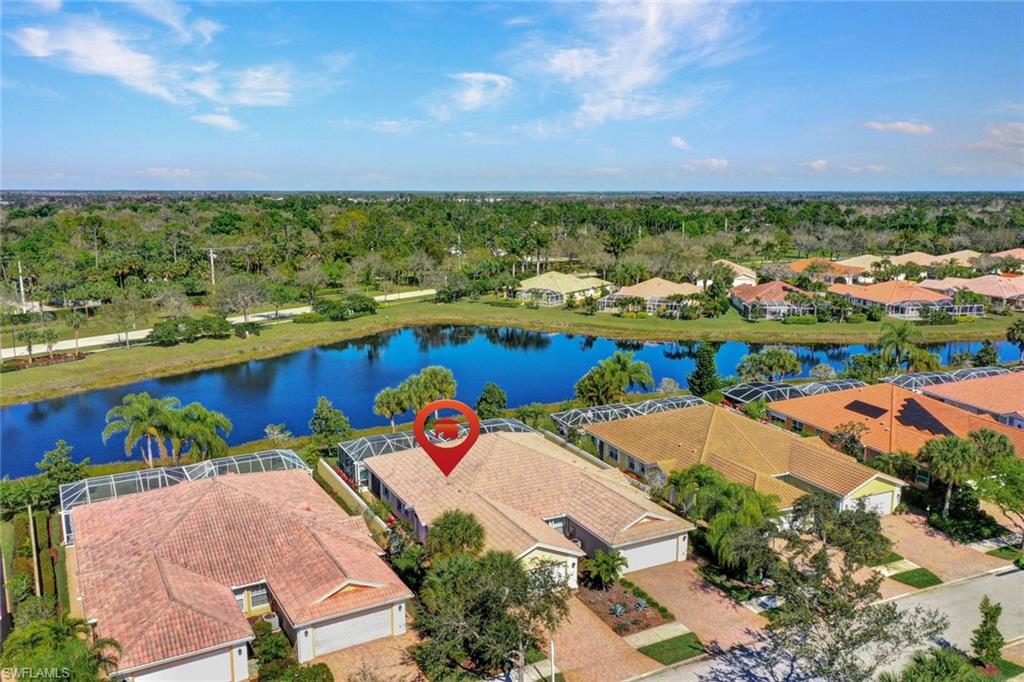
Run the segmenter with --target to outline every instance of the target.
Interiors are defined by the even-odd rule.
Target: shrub
[[[55,612],[55,604],[54,597],[51,595],[40,597],[32,595],[19,604],[14,614],[16,623],[18,628],[22,628],[27,625],[36,622],[49,619],[53,617]]]
[[[649,605],[646,599],[641,598],[637,600],[634,606],[635,611],[643,613],[642,612],[646,611]]]
[[[319,313],[312,312],[298,314],[291,318],[293,322],[299,324],[312,324],[327,321],[327,317]]]
[[[40,553],[39,560],[40,576],[41,588],[44,595],[52,597],[56,596],[56,584],[54,567],[50,550],[46,550]]]
[[[511,308],[517,308],[522,306],[521,302],[515,299],[503,298],[501,299],[497,299],[490,302],[487,304],[496,307]]]
[[[640,319],[649,317],[648,313],[644,311],[626,311],[619,314],[622,318],[633,319]]]
[[[784,317],[783,324],[790,325],[810,325],[818,323],[815,315],[793,315]]]
[[[620,621],[615,623],[612,627],[613,631],[617,634],[622,635],[626,634],[630,629],[630,624]]]
[[[622,604],[618,602],[612,602],[609,607],[609,612],[612,616],[619,617],[623,616],[626,612],[626,607]]]
[[[200,331],[202,335],[211,338],[226,338],[230,336],[231,332],[231,324],[223,317],[215,315],[205,315],[199,319]]]
[[[235,336],[239,338],[247,338],[251,335],[259,336],[261,328],[260,324],[256,322],[244,322],[232,325]]]
[[[885,314],[885,308],[880,305],[872,305],[868,310],[866,314],[868,320],[873,321],[880,321],[884,318]]]
[[[34,587],[34,563],[32,558],[19,556],[13,560],[12,573],[14,577],[16,577],[21,574],[25,574],[29,576]]]
[[[970,324],[976,322],[977,318],[972,316],[956,316],[954,319],[955,323],[959,324],[966,323]]]
[[[9,361],[0,364],[0,373],[5,373],[17,371],[23,369],[23,367],[20,363]]]
[[[156,323],[146,340],[157,345],[172,346],[181,343],[191,343],[205,337],[212,338],[225,338],[230,335],[231,325],[224,318],[214,315],[207,315],[199,318],[185,317],[173,317]]]
[[[253,632],[257,639],[268,636],[272,633],[272,627],[270,623],[261,619],[254,622],[252,626]]]
[[[15,606],[34,594],[34,582],[31,574],[22,572],[17,574],[10,581],[9,586],[10,595]]]
[[[284,658],[260,664],[258,669],[259,679],[264,682],[271,682],[286,679],[284,676],[290,671],[298,667],[297,660],[290,658]]]
[[[20,557],[32,557],[32,546],[29,531],[29,523],[27,515],[23,514],[18,514],[13,519],[13,539],[15,552],[15,556]]]
[[[56,580],[58,601],[62,613],[69,613],[70,607],[70,597],[67,579],[67,569],[65,557],[65,549],[62,545],[57,548],[58,554],[58,560],[56,564],[55,574]]]
[[[864,323],[868,320],[868,316],[863,313],[855,313],[850,315],[846,317],[846,322],[850,324],[857,324]]]
[[[291,644],[282,632],[278,631],[258,638],[253,642],[253,647],[260,663],[265,663],[287,657],[291,652]]]
[[[37,548],[41,553],[51,547],[49,527],[49,520],[50,516],[48,512],[44,511],[39,511],[34,514],[34,523],[35,527]]]
[[[326,664],[321,663],[306,667],[301,667],[294,658],[284,658],[260,665],[259,670],[259,679],[263,682],[333,682],[335,678]]]
[[[1000,536],[1005,533],[1005,529],[998,524],[994,518],[984,512],[965,518],[944,518],[938,513],[931,514],[928,518],[929,525],[946,534],[959,542],[967,544]]]

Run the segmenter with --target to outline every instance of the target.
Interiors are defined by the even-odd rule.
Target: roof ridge
[[[188,610],[204,615],[227,625],[233,625],[229,620],[224,618],[219,613],[209,611],[196,604],[184,601],[177,596],[171,582],[167,580],[163,565],[165,561],[176,568],[196,576],[201,580],[215,585],[220,588],[231,591],[228,587],[198,572],[170,560],[160,555],[154,556],[170,601]]]
[[[163,526],[163,532],[162,536],[154,541],[153,549],[158,551],[174,531],[176,531],[186,517],[194,512],[197,503],[201,500],[205,499],[214,489],[215,484],[218,483],[219,477],[215,477],[194,481],[189,481],[189,483],[200,484],[209,482],[204,491],[201,485],[191,487],[200,491],[192,501],[174,520]],[[169,490],[173,488],[164,488],[164,490]]]

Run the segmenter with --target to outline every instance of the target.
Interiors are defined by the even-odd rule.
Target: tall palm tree
[[[979,451],[983,465],[987,468],[1002,460],[1016,457],[1016,451],[1012,443],[1006,435],[989,429],[981,429],[967,434],[970,440]]]
[[[456,395],[457,385],[453,372],[447,368],[435,365],[424,368],[418,375],[418,379],[424,393],[429,401],[452,398]]]
[[[1014,321],[1007,330],[1006,335],[1007,340],[1017,346],[1020,352],[1019,362],[1024,365],[1024,317]]]
[[[115,669],[121,647],[116,640],[109,638],[94,638],[91,625],[83,619],[63,616],[58,619],[39,621],[26,626],[11,634],[7,640],[0,661],[4,668],[19,668],[23,662],[28,663],[46,659],[74,662],[73,677],[77,680],[105,679],[106,675]]]
[[[179,407],[180,401],[174,397],[154,398],[146,392],[125,395],[121,404],[110,409],[106,415],[107,424],[102,433],[103,442],[106,443],[112,435],[125,431],[124,449],[126,456],[131,456],[133,450],[144,438],[146,443],[145,455],[148,466],[153,467],[153,448],[154,442],[161,457],[165,457],[167,453],[166,441],[173,430],[174,411]]]
[[[26,354],[31,365],[33,353],[33,343],[39,339],[39,333],[34,330],[28,329],[17,332],[16,337],[26,348]]]
[[[920,460],[928,464],[930,473],[946,483],[946,488],[942,513],[943,518],[948,517],[952,490],[955,485],[963,485],[974,474],[981,462],[981,453],[972,441],[954,436],[947,436],[942,438],[930,440],[920,451]]]
[[[182,454],[186,451],[193,461],[223,456],[227,453],[228,447],[225,438],[230,432],[233,426],[231,421],[222,413],[209,410],[196,401],[180,409],[171,411],[168,437],[171,444],[171,453],[175,462],[179,461]]]
[[[905,363],[910,364],[912,353],[921,335],[920,331],[910,323],[905,321],[898,322],[888,321],[882,324],[882,334],[878,341],[882,354],[886,356],[891,367],[898,368]]]
[[[87,321],[87,316],[80,311],[72,311],[67,317],[65,321],[67,325],[74,333],[75,348],[76,354],[79,350],[79,339],[80,331]]]
[[[405,412],[410,408],[410,403],[407,395],[400,390],[392,387],[386,387],[377,393],[374,399],[373,409],[374,413],[389,419],[392,433],[396,430],[395,420],[396,416]]]
[[[633,359],[634,353],[630,352],[616,351],[612,356],[601,361],[598,366],[609,373],[616,381],[622,385],[624,391],[634,387],[645,388],[654,388],[654,382],[650,366],[645,362]]]
[[[574,386],[574,395],[576,400],[587,406],[603,405],[621,401],[625,396],[625,391],[619,382],[611,373],[604,370],[600,367],[594,367],[583,376]]]
[[[430,395],[420,375],[414,375],[409,377],[400,383],[397,389],[401,394],[403,399],[413,411],[417,413],[428,403],[434,400]]]

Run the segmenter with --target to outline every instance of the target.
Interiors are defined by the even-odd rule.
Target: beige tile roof
[[[915,251],[904,254],[890,257],[890,262],[895,265],[902,265],[910,263],[914,263],[923,267],[928,267],[942,262],[934,256],[920,251]]]
[[[948,435],[967,436],[970,432],[984,428],[993,430],[1008,436],[1020,454],[1024,455],[1024,431],[998,423],[988,415],[975,415],[937,400],[888,383],[881,383],[863,387],[774,402],[770,404],[771,411],[797,420],[810,426],[832,434],[839,425],[851,422],[862,423],[869,429],[860,437],[865,446],[879,452],[905,451],[915,455],[931,439]]]
[[[599,289],[610,285],[610,282],[594,277],[579,277],[575,275],[554,271],[548,271],[540,275],[528,278],[522,281],[519,286],[519,290],[529,290],[534,289],[555,291],[564,294],[570,294],[593,288]]]
[[[100,635],[116,638],[124,648],[118,667],[125,670],[250,637],[251,632],[230,588],[266,582],[279,609],[296,625],[411,596],[410,592],[383,561],[361,518],[346,516],[307,474],[299,470],[224,476],[191,482],[74,508],[73,513],[79,581],[86,618],[97,619]]]
[[[872,254],[861,255],[843,259],[836,261],[838,264],[856,267],[863,269],[870,269],[874,264],[882,261],[884,257]]]
[[[778,302],[785,301],[788,293],[808,293],[798,288],[780,280],[754,285],[741,285],[731,288],[730,293],[744,303],[759,302]]]
[[[964,289],[990,298],[1009,299],[1024,298],[1024,278],[1018,277],[1007,277],[996,275],[988,275],[975,278],[958,278],[952,277],[941,279],[925,279],[918,285],[924,288],[946,293]]]
[[[935,258],[937,262],[945,263],[951,261],[963,266],[971,266],[974,259],[979,258],[982,254],[977,251],[966,249],[936,256]]]
[[[520,554],[538,543],[579,554],[576,547],[541,520],[567,515],[611,547],[645,539],[679,534],[692,528],[692,524],[664,509],[628,483],[621,471],[598,469],[536,433],[484,433],[447,479],[420,448],[366,458],[364,464],[428,525],[446,510],[456,508],[476,513],[487,531],[487,541],[495,548]],[[648,518],[650,523],[637,523]]]
[[[979,410],[999,415],[1024,414],[1024,372],[1013,372],[1011,373],[947,383],[928,387],[922,389],[925,394],[940,399],[952,400]]]
[[[843,296],[851,296],[867,301],[884,305],[893,305],[909,302],[929,302],[933,303],[946,302],[951,300],[949,296],[913,284],[902,280],[892,280],[868,285],[833,284],[828,288],[828,292]]]
[[[1024,262],[1024,247],[1019,248],[1014,248],[994,253],[992,255],[996,257],[1011,257]]]
[[[721,265],[727,267],[733,271],[734,275],[739,276],[747,276],[756,280],[757,276],[756,272],[750,268],[725,259],[718,259],[713,261],[713,265]]]
[[[622,287],[615,294],[622,296],[637,296],[645,299],[656,298],[666,298],[674,294],[689,295],[700,293],[702,289],[691,283],[677,283],[657,277],[654,277],[634,285]]]
[[[877,472],[834,450],[817,438],[804,438],[770,425],[755,421],[725,408],[711,405],[699,406],[587,425],[586,430],[611,445],[649,464],[657,464],[666,474],[699,463],[711,466],[730,480],[778,497],[782,508],[788,508],[806,492],[778,477],[789,473],[843,497],[874,477]]]

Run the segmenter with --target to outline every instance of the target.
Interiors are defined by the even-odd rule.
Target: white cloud
[[[673,148],[684,151],[692,150],[692,146],[679,136],[673,136],[669,138],[669,143]]]
[[[985,139],[967,144],[966,147],[971,149],[992,150],[1004,151],[1009,150],[1024,150],[1024,122],[1011,122],[1007,123],[997,123],[986,125],[986,131],[987,135]]]
[[[172,102],[178,102],[180,98],[173,90],[171,73],[150,55],[136,50],[129,46],[125,37],[113,28],[91,21],[79,21],[52,30],[37,26],[20,28],[11,35],[12,39],[26,54],[39,58],[58,58],[70,70],[80,73],[112,77],[133,89]]]
[[[463,72],[450,75],[460,85],[454,96],[454,104],[459,110],[468,111],[493,106],[509,96],[515,87],[515,81],[510,77],[496,73],[480,72]]]
[[[683,165],[683,169],[689,171],[697,171],[702,170],[719,172],[728,170],[729,166],[729,161],[721,158],[710,157],[708,158],[691,161]]]
[[[202,39],[202,45],[208,45],[212,40],[214,35],[222,31],[224,27],[215,21],[205,18],[201,18],[192,23],[192,28],[193,32],[199,35]]]
[[[207,114],[200,114],[192,116],[192,120],[230,132],[240,132],[245,130],[245,125],[227,113],[209,113]]]
[[[823,172],[828,169],[828,160],[819,159],[811,161],[801,164],[806,168],[815,172]]]
[[[285,106],[291,101],[292,93],[292,85],[289,69],[279,66],[265,65],[243,70],[239,76],[235,91],[231,96],[231,100],[238,104],[248,106]]]
[[[935,129],[933,125],[922,123],[917,123],[906,121],[896,121],[890,122],[868,121],[865,126],[876,131],[893,132],[915,135],[925,135],[933,133]]]
[[[602,3],[588,6],[588,12],[581,20],[581,38],[552,45],[539,44],[527,45],[524,50],[526,65],[571,87],[578,94],[579,104],[573,116],[574,125],[581,128],[597,125],[613,120],[628,120],[645,117],[671,117],[690,111],[700,104],[708,91],[708,86],[666,87],[666,80],[685,67],[719,65],[741,56],[746,39],[742,23],[734,20],[736,6],[731,3]]]
[[[878,164],[867,164],[869,165],[853,166],[846,166],[844,169],[852,173],[860,174],[864,173],[877,174],[891,173],[892,169],[887,166]]]
[[[200,38],[203,45],[209,44],[215,34],[223,30],[222,26],[215,21],[205,18],[200,18],[190,23],[187,18],[191,8],[187,5],[169,0],[137,0],[127,3],[128,7],[141,14],[168,27],[178,34],[183,41],[190,42],[197,34]]]

